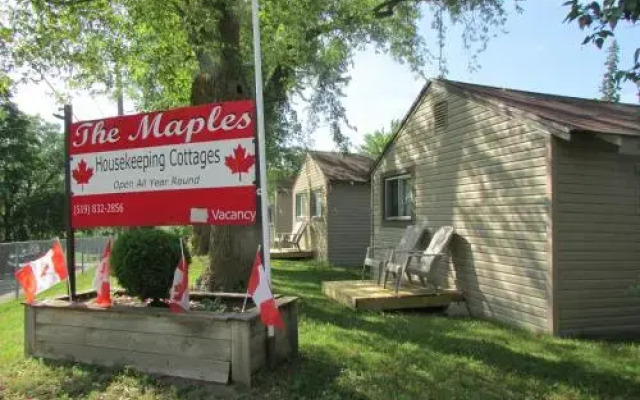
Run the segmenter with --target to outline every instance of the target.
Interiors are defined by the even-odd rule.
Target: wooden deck
[[[296,249],[290,248],[278,249],[280,248],[271,248],[270,255],[271,259],[286,259],[291,260],[310,259],[314,257],[314,252],[305,250],[301,251]]]
[[[437,293],[432,289],[416,285],[403,285],[396,296],[394,289],[389,286],[385,289],[375,281],[349,280],[351,281],[328,281],[322,282],[322,290],[325,295],[337,301],[354,309],[375,310],[388,310],[445,307],[454,302],[462,301],[463,297],[460,291],[444,289]]]

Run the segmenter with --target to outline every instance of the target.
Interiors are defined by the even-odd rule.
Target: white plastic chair
[[[397,296],[403,275],[406,273],[411,282],[411,275],[417,275],[422,284],[426,286],[427,282],[432,284],[437,291],[438,286],[434,278],[433,266],[442,261],[447,255],[447,249],[455,232],[454,228],[450,226],[443,226],[438,229],[431,238],[429,245],[424,251],[395,251],[385,266],[384,285],[385,289],[389,273],[394,273],[396,278],[395,287],[396,294]]]

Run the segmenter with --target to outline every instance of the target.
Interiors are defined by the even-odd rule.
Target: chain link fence
[[[14,293],[15,298],[19,297],[20,291],[19,286],[14,278],[14,274],[21,264],[38,258],[46,253],[51,247],[53,239],[48,240],[44,240],[17,242],[0,243],[0,299],[8,297],[10,293]],[[97,266],[107,241],[108,237],[83,237],[75,239],[75,255],[76,273],[82,273],[91,268]],[[66,240],[61,240],[62,247],[66,250]]]

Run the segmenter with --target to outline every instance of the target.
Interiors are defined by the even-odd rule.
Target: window
[[[410,175],[400,175],[384,179],[384,201],[385,219],[390,220],[411,220],[412,191],[411,190],[411,179]]]
[[[323,217],[324,201],[324,195],[323,191],[316,190],[311,193],[311,217]]]
[[[295,204],[296,218],[301,218],[307,216],[308,214],[307,205],[308,207],[307,197],[306,193],[297,193],[295,199],[296,203]]]

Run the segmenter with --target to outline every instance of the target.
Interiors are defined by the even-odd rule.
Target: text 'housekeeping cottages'
[[[309,151],[293,185],[293,221],[309,221],[300,244],[303,249],[313,250],[317,258],[339,266],[356,266],[361,264],[370,241],[371,223],[370,192],[369,173],[374,160],[364,155]]]
[[[447,272],[443,267],[442,282],[463,291],[471,313],[540,331],[563,335],[600,335],[624,332],[640,333],[640,296],[631,294],[629,288],[640,280],[640,107],[636,106],[510,90],[435,79],[425,86],[387,148],[372,170],[373,246],[392,246],[396,244],[408,224],[425,223],[432,229],[445,225],[454,226],[457,233],[451,245],[451,256]]]

